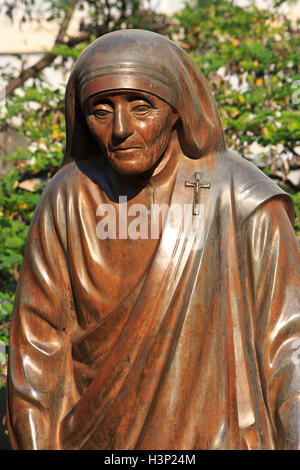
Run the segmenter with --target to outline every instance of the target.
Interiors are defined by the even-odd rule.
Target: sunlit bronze
[[[294,449],[300,448],[300,353],[299,254],[293,228],[293,208],[289,196],[259,170],[236,153],[226,149],[222,126],[215,102],[201,73],[184,51],[166,38],[147,31],[127,30],[105,35],[89,46],[75,63],[66,91],[67,150],[62,167],[44,190],[32,221],[15,301],[11,332],[8,391],[8,426],[11,445],[16,449]],[[189,207],[190,225],[201,218],[203,233],[201,245],[197,232],[187,237],[191,225],[174,228],[169,219],[162,219],[157,238],[139,238],[119,237],[102,240],[97,237],[98,206],[109,203],[119,217],[124,207],[119,196],[127,196],[129,209],[138,203],[150,210],[154,203]]]

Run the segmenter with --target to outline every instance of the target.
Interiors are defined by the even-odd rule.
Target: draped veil
[[[206,155],[226,150],[221,120],[215,101],[207,85],[205,78],[191,58],[175,43],[160,35],[152,32],[140,30],[124,30],[110,33],[98,39],[85,49],[77,61],[73,69],[67,85],[65,105],[67,144],[64,164],[73,160],[81,160],[97,153],[98,147],[88,130],[82,114],[81,98],[83,93],[87,94],[90,83],[96,82],[97,92],[121,89],[134,89],[149,92],[168,102],[179,114],[181,121],[181,128],[179,132],[179,139],[184,154],[192,158],[199,158]]]

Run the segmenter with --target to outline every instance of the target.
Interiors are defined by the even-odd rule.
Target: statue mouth
[[[123,147],[125,148],[116,148],[112,149],[112,152],[117,153],[129,153],[135,150],[140,150],[140,147],[125,147],[127,148]]]

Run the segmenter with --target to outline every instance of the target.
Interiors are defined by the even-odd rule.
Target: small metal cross
[[[197,171],[193,176],[193,177],[188,178],[185,182],[185,186],[188,187],[193,187],[194,189],[193,211],[193,215],[199,215],[199,205],[200,193],[200,189],[205,188],[210,188],[210,183],[205,181],[201,182],[201,174]]]

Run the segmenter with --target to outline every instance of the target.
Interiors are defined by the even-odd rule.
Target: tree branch
[[[6,97],[13,93],[15,89],[24,84],[27,79],[37,76],[40,72],[52,63],[56,57],[56,55],[50,52],[44,54],[42,58],[32,66],[26,69],[17,77],[11,80],[7,86],[5,90],[5,95]],[[70,0],[69,5],[67,9],[64,17],[61,24],[54,44],[54,47],[62,44],[73,14],[76,6],[79,0]],[[69,40],[74,45],[82,40],[80,35],[78,42],[77,43],[74,37],[73,40]]]

